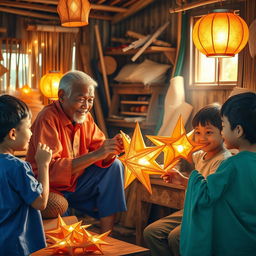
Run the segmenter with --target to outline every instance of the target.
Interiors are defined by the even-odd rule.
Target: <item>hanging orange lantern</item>
[[[208,57],[232,57],[236,54],[240,52],[245,46],[248,40],[249,34],[248,26],[244,20],[236,14],[224,9],[215,10],[211,13],[199,19],[196,23],[193,29],[193,41],[197,49]]]
[[[61,25],[65,27],[78,27],[88,25],[89,11],[90,13],[91,6],[89,1],[87,0],[59,0],[57,8],[57,11],[60,17],[61,21]]]
[[[63,75],[63,74],[57,71],[49,71],[48,73],[43,76],[40,80],[40,89],[43,95],[52,100],[54,100],[58,99],[58,89],[60,80]]]

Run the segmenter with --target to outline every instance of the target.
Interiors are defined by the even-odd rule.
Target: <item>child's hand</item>
[[[166,173],[162,175],[161,174],[161,178],[167,183],[170,183],[186,186],[188,178],[186,177],[177,170],[174,168],[170,171],[169,171]]]
[[[35,159],[37,164],[37,166],[45,165],[49,165],[50,162],[52,157],[52,150],[45,144],[38,143],[37,150],[35,155]]]

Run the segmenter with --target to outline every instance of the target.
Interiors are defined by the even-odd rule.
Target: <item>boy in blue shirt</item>
[[[51,150],[47,145],[39,143],[35,157],[38,165],[39,173],[38,182],[34,177],[30,164],[18,158],[13,155],[15,151],[26,150],[32,134],[30,130],[31,122],[31,114],[26,104],[17,98],[7,95],[2,95],[0,98],[0,255],[9,256],[26,256],[46,246],[42,223],[41,215],[39,210],[43,210],[46,206],[49,192],[49,178],[48,169],[51,158]]]
[[[222,162],[214,174],[210,175],[205,179],[197,170],[193,171],[189,179],[184,208],[184,212],[182,222],[180,252],[182,256],[196,256],[200,255],[209,256],[254,256],[256,249],[256,209],[255,205],[256,199],[256,93],[244,93],[230,97],[223,105],[221,110],[223,127],[222,133],[225,143],[228,148],[235,148],[239,150],[239,153]]]

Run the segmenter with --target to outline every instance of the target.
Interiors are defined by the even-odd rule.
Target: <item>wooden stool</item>
[[[140,184],[139,184],[137,192],[137,205],[136,228],[136,244],[141,245],[143,244],[143,231],[147,224],[150,208],[152,203],[155,204],[179,210],[183,208],[185,193],[185,189],[183,186],[170,183],[165,183],[162,179],[158,178],[151,178],[152,195],[150,195],[146,189]]]

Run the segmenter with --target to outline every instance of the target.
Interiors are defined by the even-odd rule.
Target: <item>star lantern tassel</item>
[[[205,144],[199,144],[194,142],[193,139],[193,131],[186,135],[186,131],[183,122],[182,117],[180,116],[170,137],[164,136],[146,136],[157,146],[164,146],[163,153],[164,151],[164,169],[166,172],[171,169],[178,163],[180,158],[183,158],[188,161],[191,161],[192,154],[205,146]]]
[[[165,146],[147,147],[145,145],[140,128],[137,121],[134,131],[133,135],[130,141],[125,134],[121,132],[123,139],[125,154],[119,158],[125,166],[125,178],[124,185],[125,183],[125,188],[129,186],[136,177],[148,191],[151,195],[152,192],[149,175],[152,174],[158,174],[160,175],[164,173],[163,169],[161,167],[155,160],[160,154]]]

